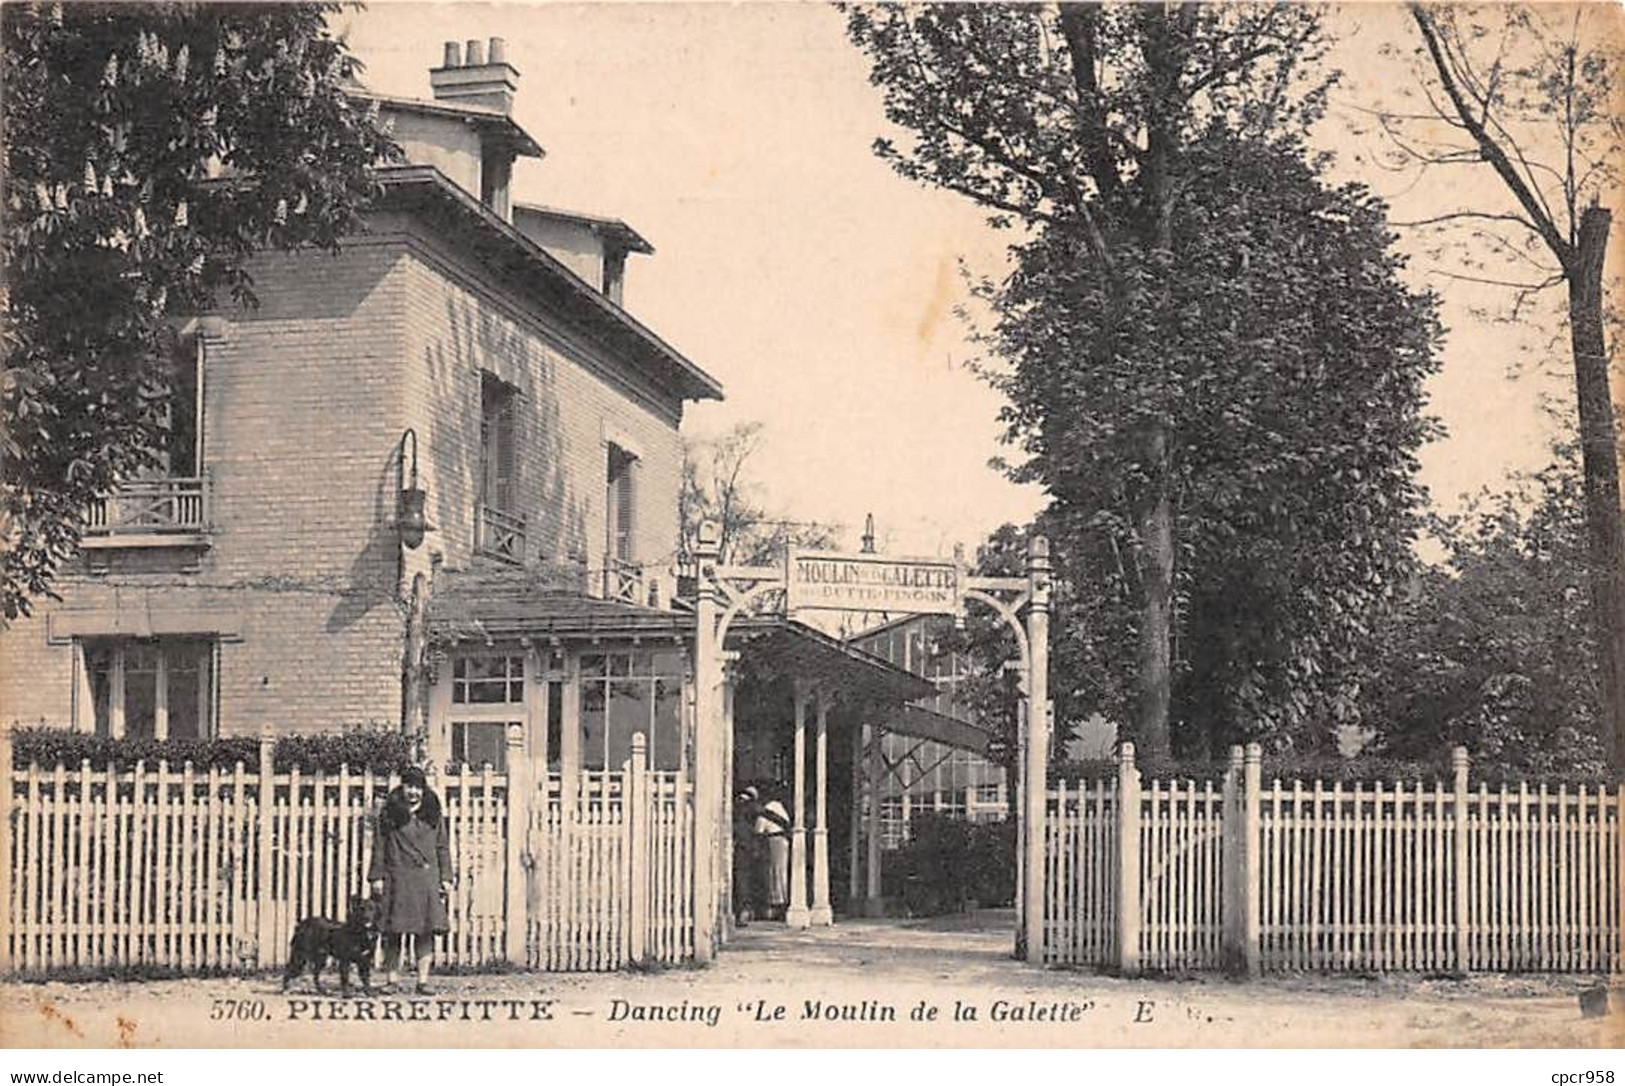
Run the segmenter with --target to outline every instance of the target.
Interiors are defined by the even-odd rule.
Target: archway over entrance
[[[711,957],[724,936],[731,905],[732,826],[734,809],[735,687],[728,666],[739,659],[729,637],[740,617],[776,616],[786,623],[800,610],[960,616],[970,601],[989,607],[1011,628],[1019,645],[1023,708],[1019,742],[1021,832],[1017,953],[1031,960],[1038,941],[1025,939],[1041,918],[1044,787],[1049,727],[1047,674],[1050,567],[1047,541],[1039,535],[1031,539],[1026,577],[979,577],[968,574],[959,560],[901,558],[871,553],[850,554],[791,550],[783,567],[732,566],[720,562],[714,525],[703,525],[698,542],[697,629],[695,655],[696,738],[695,765],[695,952],[702,961]],[[828,683],[801,681],[792,693],[793,818],[788,821],[792,850],[810,859],[811,889],[805,885],[808,864],[791,864],[789,921],[797,925],[829,922],[829,773],[830,711],[836,700]],[[879,839],[870,834],[870,878],[879,877],[873,854]]]

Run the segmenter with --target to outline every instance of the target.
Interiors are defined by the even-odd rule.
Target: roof
[[[698,627],[694,612],[659,609],[584,596],[535,570],[502,568],[446,571],[437,576],[429,605],[429,629],[433,639],[443,644],[536,638],[554,640],[692,639]],[[867,700],[898,705],[937,693],[933,684],[811,627],[780,616],[739,616],[730,627],[728,646],[771,672],[827,683],[844,693],[854,693]]]
[[[429,607],[430,634],[442,642],[503,639],[524,636],[565,639],[580,639],[600,636],[689,638],[694,634],[695,620],[691,614],[590,597],[531,569],[449,570],[436,577]]]
[[[653,254],[655,250],[647,240],[623,220],[598,216],[535,204],[515,201],[513,205],[515,212],[523,211],[541,217],[585,226],[597,234],[616,243],[626,250],[643,254]]]
[[[479,256],[495,275],[529,289],[655,381],[683,399],[723,399],[722,384],[513,226],[430,165],[381,166],[374,171],[385,192],[385,201],[423,213],[448,217],[464,228],[457,233],[475,245]]]
[[[378,102],[381,106],[433,116],[459,119],[477,128],[483,136],[493,136],[519,156],[542,158],[546,153],[539,143],[508,114],[495,108],[466,103],[456,103],[380,94],[357,86],[348,92],[354,97]]]
[[[910,625],[931,626],[940,625],[952,622],[952,616],[932,613],[909,613],[851,633],[849,637],[853,640],[867,640]]]
[[[741,657],[774,673],[826,683],[842,694],[853,694],[866,701],[900,705],[937,694],[935,685],[880,658],[830,636],[810,626],[779,616],[742,616],[730,627],[729,648],[737,648]]]
[[[991,738],[990,733],[978,726],[943,715],[927,708],[911,704],[903,706],[897,714],[884,721],[883,726],[886,731],[937,742],[954,748],[968,750],[986,759]]]

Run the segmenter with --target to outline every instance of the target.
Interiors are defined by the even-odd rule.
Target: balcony
[[[476,507],[476,531],[475,548],[477,553],[514,565],[524,565],[526,553],[525,520],[491,506],[481,504]]]
[[[87,511],[82,547],[89,548],[185,546],[207,546],[209,526],[209,492],[207,476],[132,480],[122,483],[112,494],[91,503]]]
[[[643,572],[642,567],[618,558],[609,558],[606,564],[604,590],[604,598],[634,604],[643,604]]]

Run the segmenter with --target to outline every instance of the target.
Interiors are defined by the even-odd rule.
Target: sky
[[[872,141],[890,132],[863,56],[845,40],[840,13],[820,3],[385,3],[334,20],[367,67],[363,81],[381,92],[425,98],[445,40],[502,37],[521,76],[514,115],[548,152],[516,167],[514,198],[625,219],[654,244],[655,255],[631,258],[625,303],[634,314],[725,385],[724,403],[690,405],[683,432],[702,439],[742,422],[761,422],[764,440],[749,469],[769,510],[788,518],[841,525],[852,547],[872,512],[883,551],[938,556],[976,543],[1001,522],[1027,520],[1045,501],[1038,489],[1013,485],[987,465],[1001,453],[1000,397],[965,367],[977,355],[955,310],[967,294],[958,267],[997,275],[1012,237],[991,228],[969,200],[902,180],[871,153]],[[1564,390],[1564,373],[1529,373],[1526,348],[1545,358],[1549,332],[1490,322],[1472,311],[1507,301],[1498,288],[1468,286],[1436,274],[1452,257],[1428,259],[1418,240],[1411,281],[1445,292],[1450,335],[1430,402],[1451,435],[1423,452],[1422,479],[1442,504],[1546,462],[1551,426],[1538,403]],[[1400,8],[1375,3],[1340,10],[1332,21],[1344,40],[1330,60],[1348,73],[1323,130],[1340,176],[1361,178],[1394,203],[1394,219],[1423,218],[1466,201],[1505,202],[1494,176],[1479,166],[1417,176],[1376,166],[1381,144],[1359,107],[1393,91],[1406,69],[1380,53],[1383,42],[1411,45]]]

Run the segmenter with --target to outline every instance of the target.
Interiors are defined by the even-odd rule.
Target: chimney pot
[[[510,115],[520,73],[506,60],[506,42],[501,38],[493,37],[489,39],[490,53],[487,58],[485,39],[470,39],[463,43],[449,42],[445,46],[446,66],[430,70],[430,86],[435,100],[494,110]]]

